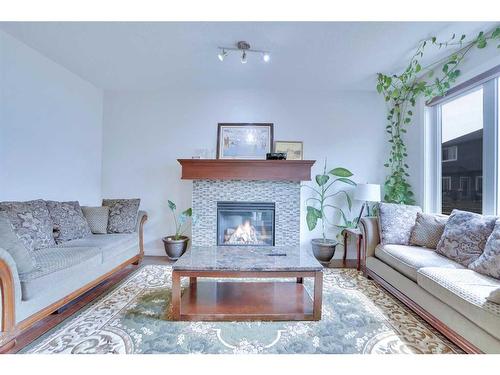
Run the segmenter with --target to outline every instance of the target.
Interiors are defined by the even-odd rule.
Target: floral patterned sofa
[[[100,283],[114,273],[132,264],[138,264],[143,256],[143,226],[147,218],[146,212],[136,210],[129,230],[125,233],[115,233],[93,234],[82,217],[78,202],[53,202],[57,208],[61,208],[59,216],[47,215],[50,201],[37,200],[26,202],[0,202],[0,213],[4,219],[11,213],[12,232],[0,231],[0,294],[1,300],[0,309],[2,333],[0,337],[0,351],[6,351],[15,344],[15,336],[25,329]],[[11,234],[15,232],[29,250],[25,258],[4,249],[19,245]],[[55,234],[57,228],[66,228],[59,231],[59,240],[49,237],[48,231]],[[30,271],[25,273],[27,262],[31,262]],[[68,204],[76,207],[76,215]],[[68,239],[68,234],[72,234],[73,239]],[[114,223],[123,224],[118,219]]]
[[[364,273],[377,282],[465,351],[470,352],[500,353],[500,305],[487,299],[491,292],[500,288],[500,280],[477,272],[439,253],[435,249],[407,244],[381,244],[381,231],[379,218],[367,217],[361,220],[360,224],[364,245]]]

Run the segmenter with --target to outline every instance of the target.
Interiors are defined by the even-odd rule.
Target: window
[[[459,191],[466,192],[468,192],[469,189],[470,177],[460,177]]]
[[[442,190],[445,191],[451,191],[451,177],[445,176],[447,177],[442,177]]]
[[[476,176],[475,181],[475,191],[478,192],[482,192],[482,176]]]
[[[453,177],[458,181],[457,186],[453,186],[448,190],[443,190],[441,200],[442,204],[441,212],[449,215],[454,208],[458,209],[482,213],[482,195],[469,195],[469,182],[471,177],[482,174],[483,115],[483,90],[480,88],[447,102],[441,105],[441,132],[442,162],[441,171],[442,175]],[[457,157],[460,152],[460,161]]]
[[[499,188],[500,182],[498,170],[499,159],[498,155],[499,143],[498,113],[500,105],[500,90],[499,86],[500,66],[470,81],[463,83],[444,97],[433,100],[426,110],[425,132],[426,158],[425,163],[424,210],[431,212],[441,212],[449,215],[453,209],[457,209],[480,213],[495,215],[499,213]]]
[[[452,146],[450,147],[443,147],[442,154],[442,161],[444,162],[453,161],[457,161],[458,147],[456,146]]]

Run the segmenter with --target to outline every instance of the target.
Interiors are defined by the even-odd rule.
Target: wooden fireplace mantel
[[[311,180],[311,168],[316,160],[244,160],[222,159],[177,159],[182,168],[182,179],[195,180],[207,179],[208,180],[276,180],[299,181],[307,181]]]

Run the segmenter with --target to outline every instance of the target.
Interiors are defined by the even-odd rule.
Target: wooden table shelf
[[[264,320],[276,321],[283,320],[313,320],[313,301],[302,283],[286,282],[243,282],[231,281],[225,282],[201,281],[192,283],[189,288],[185,290],[181,298],[180,320],[209,321],[219,321],[230,320],[241,321]]]

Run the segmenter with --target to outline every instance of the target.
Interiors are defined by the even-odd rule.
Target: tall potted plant
[[[189,222],[193,215],[192,208],[189,208],[177,215],[177,208],[175,203],[169,200],[168,201],[168,206],[172,214],[174,220],[175,228],[175,234],[168,236],[162,238],[164,245],[165,251],[168,257],[173,260],[177,260],[181,256],[183,255],[186,250],[188,245],[189,239],[185,234]]]
[[[342,208],[333,204],[332,200],[338,196],[343,196],[350,212],[352,206],[352,202],[348,192],[342,189],[334,191],[334,187],[340,183],[354,186],[357,184],[349,178],[353,175],[348,169],[340,167],[335,168],[327,172],[326,163],[325,159],[323,174],[315,176],[316,187],[305,185],[312,190],[314,195],[306,199],[307,211],[306,220],[309,230],[312,231],[316,228],[318,221],[321,221],[322,229],[322,238],[316,238],[311,240],[312,247],[314,256],[321,262],[328,263],[333,258],[338,241],[326,237],[326,225],[330,225],[342,228],[352,226],[352,222],[348,220],[347,216]],[[328,213],[334,214],[334,212],[339,213],[341,222],[336,224],[328,218]]]

